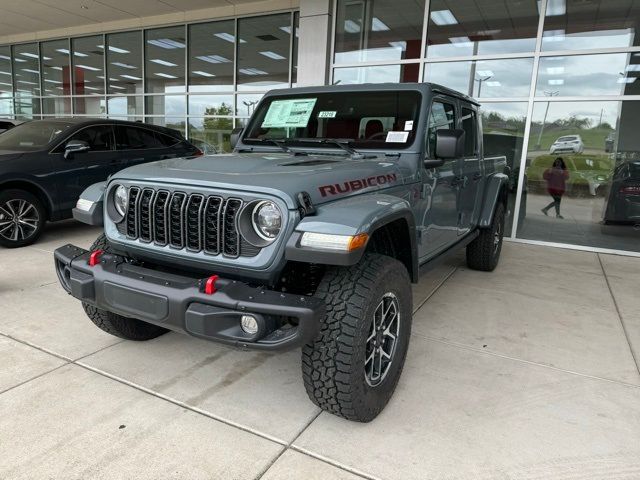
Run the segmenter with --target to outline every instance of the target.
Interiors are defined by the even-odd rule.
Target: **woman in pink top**
[[[548,210],[555,206],[556,217],[561,219],[565,218],[560,213],[560,206],[562,197],[566,190],[566,181],[569,177],[569,173],[567,169],[564,161],[561,157],[557,157],[552,167],[545,170],[543,177],[547,184],[547,190],[553,199],[552,202],[541,210],[544,215],[548,215]]]

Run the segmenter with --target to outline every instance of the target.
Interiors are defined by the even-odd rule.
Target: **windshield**
[[[271,97],[262,102],[253,116],[243,141],[247,144],[258,144],[274,140],[286,140],[288,146],[315,148],[319,146],[333,149],[338,148],[335,143],[328,142],[320,143],[321,139],[333,139],[348,140],[350,147],[361,149],[404,149],[411,145],[415,137],[421,103],[421,94],[416,91],[377,91],[373,92],[329,92],[325,93]]]
[[[0,137],[0,150],[34,151],[42,149],[54,140],[60,137],[63,132],[74,124],[62,121],[33,121],[19,125],[12,129],[4,133]]]
[[[573,136],[564,136],[566,137],[562,137],[558,138],[557,142],[564,142],[577,140],[577,137]]]

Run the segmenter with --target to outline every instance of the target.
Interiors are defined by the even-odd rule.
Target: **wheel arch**
[[[42,202],[44,208],[45,208],[47,220],[51,219],[54,211],[53,202],[46,190],[36,183],[26,179],[9,179],[0,181],[0,191],[16,189],[17,190],[22,190],[32,194]]]

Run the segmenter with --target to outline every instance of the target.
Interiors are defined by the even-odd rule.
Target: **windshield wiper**
[[[285,145],[285,139],[281,138],[274,139],[270,138],[250,138],[247,140],[255,141],[263,143],[270,143],[277,146],[285,152],[288,153],[294,153],[290,148]]]
[[[332,145],[336,146],[345,151],[350,155],[352,159],[360,159],[365,158],[365,155],[357,151],[348,145],[354,140],[352,139],[326,138],[303,138],[288,138],[284,141],[291,142],[304,142],[315,143],[323,145]]]

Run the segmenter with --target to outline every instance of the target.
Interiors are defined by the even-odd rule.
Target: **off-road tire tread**
[[[375,418],[387,403],[401,375],[404,358],[397,358],[393,361],[401,361],[401,366],[395,377],[390,379],[393,383],[388,396],[382,403],[366,409],[360,400],[349,378],[355,368],[361,368],[352,363],[358,349],[365,349],[368,332],[358,326],[368,307],[368,292],[375,287],[377,278],[391,271],[404,275],[410,295],[410,280],[405,267],[398,261],[390,257],[376,254],[366,254],[359,263],[351,267],[329,267],[315,294],[326,302],[326,314],[316,339],[302,348],[302,372],[304,384],[309,398],[321,409],[349,420],[367,422]]]
[[[167,332],[167,329],[132,318],[128,318],[111,312],[96,308],[96,307],[83,302],[82,305],[89,319],[99,328],[105,332],[117,337],[129,340],[142,341],[153,339]],[[111,248],[104,234],[101,234],[91,246],[91,251],[100,249],[107,253],[111,253]]]
[[[502,243],[497,252],[494,252],[494,236],[498,223],[502,221],[503,233],[504,231],[504,223],[505,209],[503,203],[498,203],[494,212],[492,224],[490,228],[480,230],[479,236],[466,247],[466,261],[469,268],[480,271],[492,271],[496,268],[501,251]]]

